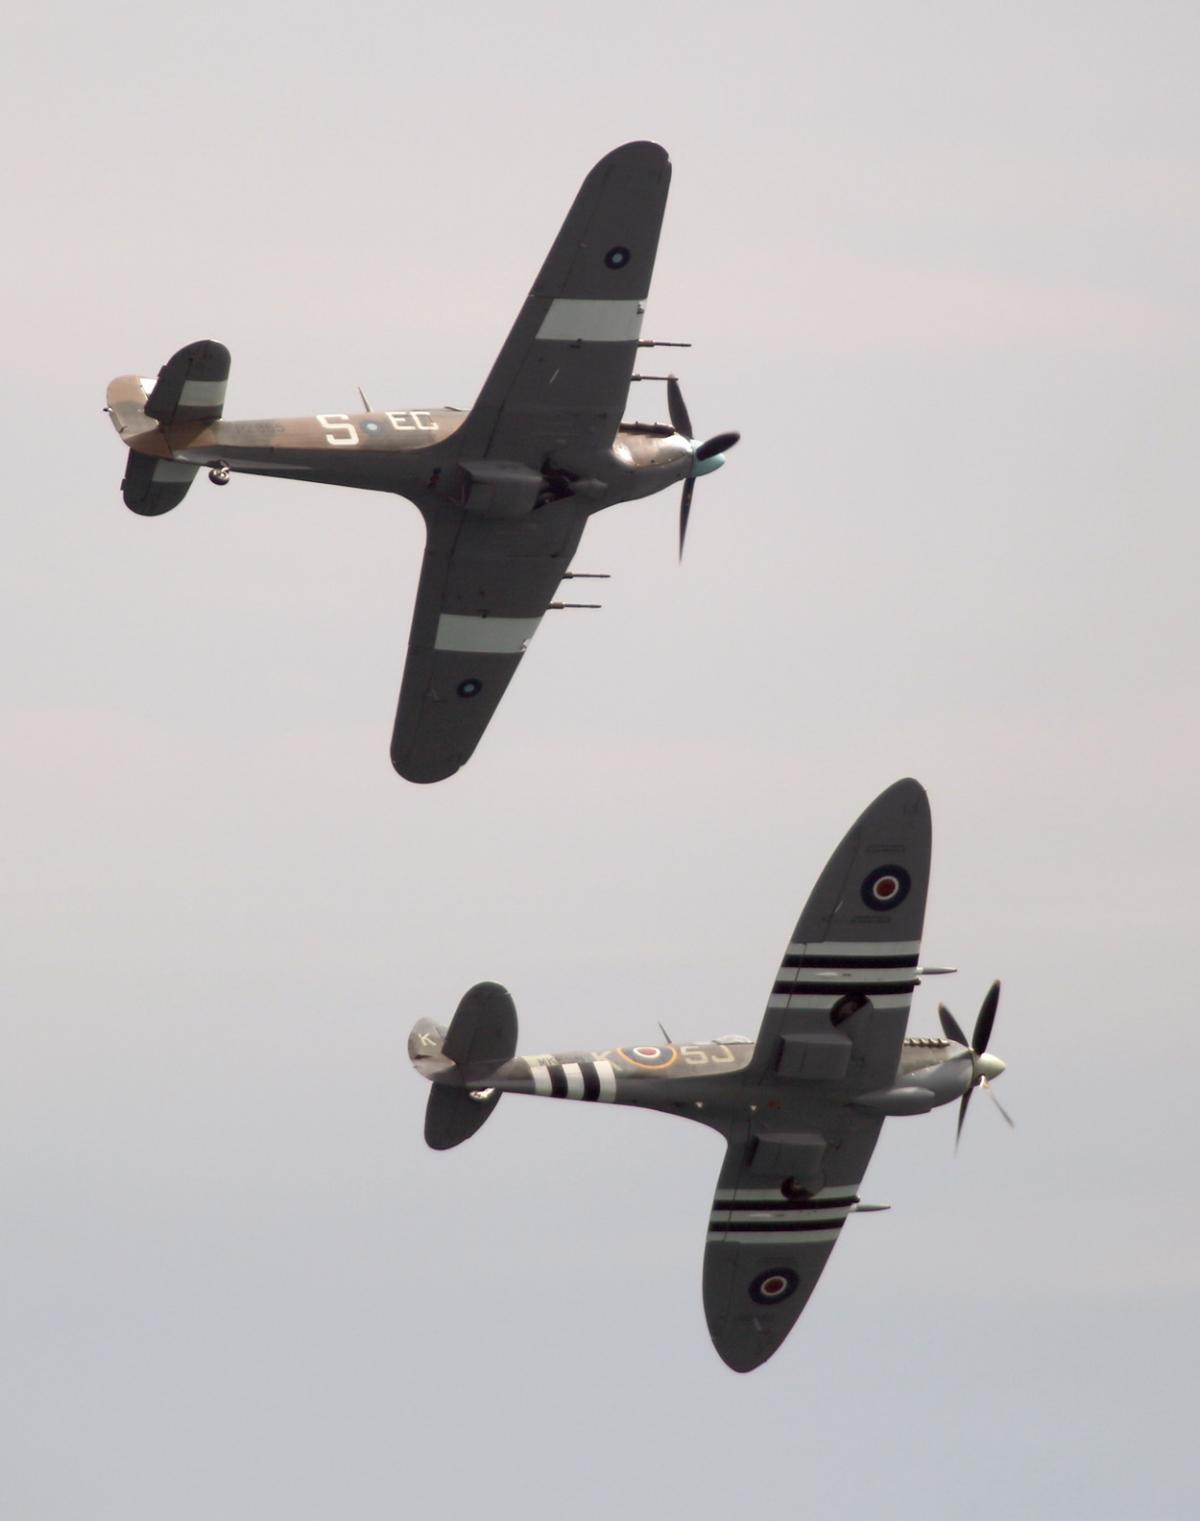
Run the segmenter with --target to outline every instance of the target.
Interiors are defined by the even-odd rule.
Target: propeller
[[[1015,1123],[992,1091],[989,1079],[1000,1075],[1005,1069],[1005,1065],[998,1057],[986,1055],[996,1016],[1000,993],[1000,981],[995,981],[982,1001],[970,1042],[953,1015],[943,1004],[938,1007],[939,1019],[948,1038],[967,1048],[973,1059],[972,1082],[961,1097],[956,1134],[956,1151],[960,1139],[971,1094],[977,1086],[985,1089],[1010,1127],[1015,1129]]]
[[[679,555],[682,559],[696,476],[707,473],[720,467],[725,452],[739,441],[740,433],[727,431],[698,444],[693,435],[691,420],[677,378],[672,375],[667,377],[667,396],[670,421],[674,431],[692,444],[692,467],[684,482],[680,506]]]

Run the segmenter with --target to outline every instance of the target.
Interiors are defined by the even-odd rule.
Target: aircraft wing
[[[569,466],[569,456],[586,456],[612,444],[623,415],[637,351],[645,300],[648,296],[671,172],[666,150],[651,142],[632,142],[609,153],[588,174],[468,418],[457,436],[461,458],[513,460],[538,470],[552,453]]]
[[[749,1372],[776,1352],[808,1301],[857,1196],[857,1186],[863,1176],[883,1121],[877,1116],[856,1115],[844,1110],[810,1114],[808,1135],[820,1135],[832,1156],[825,1183],[808,1198],[790,1200],[781,1192],[784,1181],[793,1175],[789,1159],[777,1148],[769,1159],[752,1125],[730,1138],[713,1202],[704,1257],[703,1294],[707,1325],[718,1353],[734,1371]]]
[[[414,782],[433,782],[452,775],[469,759],[487,726],[576,549],[588,515],[585,507],[573,499],[550,503],[521,520],[499,521],[443,508],[427,518],[427,538],[391,748],[392,764],[401,775]]]
[[[918,962],[928,881],[931,837],[927,798],[918,783],[906,779],[889,788],[863,813],[834,852],[810,895],[778,970],[746,1079],[761,1096],[747,1122],[731,1135],[714,1202],[705,1254],[704,1301],[710,1332],[722,1359],[741,1372],[756,1367],[776,1350],[802,1311],[853,1205],[883,1120],[853,1107],[854,1098],[891,1085],[898,1069]]]

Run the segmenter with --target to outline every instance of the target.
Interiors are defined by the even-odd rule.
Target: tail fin
[[[162,368],[145,405],[146,415],[164,425],[213,422],[222,416],[226,388],[230,367],[230,354],[223,344],[209,340],[200,340],[178,351]]]
[[[164,365],[156,379],[120,376],[108,386],[107,409],[119,436],[131,447],[122,489],[125,504],[140,515],[153,516],[168,512],[182,500],[195,477],[198,466],[171,458],[170,445],[160,438],[149,444],[149,453],[139,442],[147,435],[158,434],[161,426],[190,423],[204,426],[221,418],[230,363],[229,351],[219,343],[205,339],[182,348]]]
[[[448,1031],[428,1020],[418,1021],[409,1037],[409,1055],[417,1069],[434,1084],[426,1107],[425,1140],[432,1149],[450,1149],[476,1133],[500,1100],[500,1093],[488,1087],[488,1074],[516,1054],[517,1018],[513,1000],[504,988],[491,982],[474,985],[462,998]]]
[[[133,511],[144,516],[161,515],[179,504],[195,478],[198,466],[166,458],[156,457],[140,453],[131,448],[128,455],[126,473],[122,481],[123,501]]]

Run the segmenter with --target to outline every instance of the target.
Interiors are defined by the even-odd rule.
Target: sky
[[[1192,1516],[1200,1279],[1191,1080],[1199,1055],[1188,961],[1197,910],[1196,400],[1200,18],[1184,3],[753,3],[720,12],[662,4],[461,6],[264,4],[79,9],[52,1],[9,17],[0,80],[7,352],[0,379],[9,446],[0,573],[0,788],[6,801],[0,973],[0,1426],[0,1516],[18,1521],[375,1521],[402,1515],[710,1519],[780,1507],[832,1519]],[[613,509],[589,525],[575,568],[608,572],[601,611],[548,617],[473,761],[445,784],[414,788],[392,772],[387,751],[422,546],[421,518],[402,499],[260,478],[197,486],[170,517],[142,521],[121,505],[122,450],[100,408],[112,375],[153,372],[184,342],[218,338],[234,355],[226,415],[257,418],[376,407],[469,406],[587,169],[611,147],[643,136],[666,144],[675,168],[645,334],[694,343],[676,361],[698,432],[743,431],[725,470],[698,483],[684,567],[676,566],[676,493]],[[927,786],[935,828],[925,955],[961,971],[917,990],[910,1030],[933,1034],[940,996],[967,1026],[993,976],[1005,985],[994,1040],[1015,1132],[978,1099],[956,1157],[953,1110],[887,1123],[863,1192],[892,1211],[851,1222],[791,1339],[760,1372],[734,1376],[709,1345],[699,1292],[703,1234],[721,1143],[660,1115],[508,1099],[469,1147],[434,1155],[420,1138],[426,1090],[405,1059],[407,1029],[488,977],[512,990],[528,1051],[755,1033],[782,947],[826,855],[872,796],[904,774]],[[664,418],[661,387],[635,387],[631,415]]]

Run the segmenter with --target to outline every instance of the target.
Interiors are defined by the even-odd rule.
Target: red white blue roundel
[[[876,868],[864,879],[861,889],[862,900],[868,908],[883,912],[893,910],[905,900],[911,888],[911,879],[905,868],[895,865],[887,865]]]
[[[619,1055],[632,1064],[644,1068],[661,1068],[671,1065],[677,1058],[677,1051],[671,1047],[662,1048],[654,1046],[640,1046],[632,1048],[620,1048]]]
[[[780,1267],[770,1269],[756,1277],[751,1284],[749,1289],[750,1297],[757,1303],[765,1305],[779,1303],[789,1298],[796,1290],[799,1281],[796,1273],[788,1268]]]

